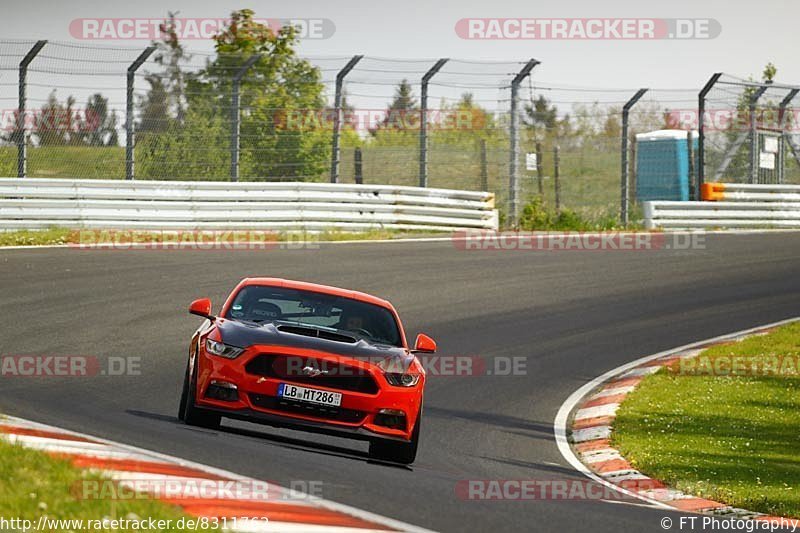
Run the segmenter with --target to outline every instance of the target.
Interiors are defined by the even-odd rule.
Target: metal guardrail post
[[[511,226],[516,226],[518,220],[519,206],[519,180],[518,171],[519,149],[518,126],[519,117],[517,112],[519,97],[518,93],[520,84],[541,61],[534,59],[530,59],[514,78],[511,83],[510,114],[510,127],[509,131],[510,139],[509,184],[509,214],[508,219]]]
[[[692,199],[699,200],[701,188],[705,177],[705,147],[704,143],[705,139],[704,128],[705,100],[706,96],[717,82],[723,73],[714,73],[698,94],[698,162],[696,188]]]
[[[134,161],[135,133],[134,120],[134,106],[133,97],[135,74],[139,68],[150,56],[156,50],[156,46],[150,46],[145,49],[127,69],[126,88],[126,121],[125,125],[126,133],[126,180],[133,180],[135,176]]]
[[[255,54],[247,59],[240,69],[235,74],[232,81],[231,111],[231,160],[230,177],[232,182],[237,182],[239,177],[240,134],[240,92],[241,80],[248,70],[261,58],[261,54]]]
[[[419,162],[419,187],[427,187],[427,144],[427,114],[428,92],[428,85],[430,80],[435,74],[439,72],[449,59],[447,58],[440,58],[423,76],[421,82],[420,119]]]
[[[16,130],[18,151],[17,176],[23,179],[27,174],[27,134],[25,124],[26,120],[27,86],[27,70],[29,65],[47,43],[45,39],[36,42],[24,57],[19,65],[18,100],[18,107],[17,126]]]
[[[356,65],[363,57],[363,55],[356,55],[337,73],[335,85],[332,149],[331,174],[330,179],[331,183],[338,183],[339,179],[340,155],[340,131],[342,119],[342,95],[344,78]]]
[[[631,109],[644,95],[649,90],[645,88],[640,88],[624,105],[622,111],[621,140],[621,172],[620,195],[621,193],[620,214],[621,221],[624,226],[628,225],[629,213],[629,187],[628,156],[628,141],[629,119],[629,113]]]

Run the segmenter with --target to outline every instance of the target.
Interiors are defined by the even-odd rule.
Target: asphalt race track
[[[283,484],[298,480],[321,481],[325,498],[440,531],[598,531],[619,532],[659,531],[664,511],[626,503],[530,501],[460,501],[454,490],[459,479],[582,479],[561,457],[554,442],[552,423],[559,406],[576,388],[607,370],[649,353],[800,314],[800,234],[794,233],[706,236],[706,249],[683,251],[532,252],[463,252],[449,242],[322,245],[321,249],[243,252],[179,251],[97,251],[54,249],[0,251],[0,354],[48,354],[141,357],[141,375],[70,378],[0,378],[0,411],[120,441]],[[411,340],[421,330],[438,340],[441,355],[526,356],[528,373],[518,376],[430,377],[418,462],[409,469],[369,462],[362,443],[224,420],[222,432],[186,427],[175,420],[189,337],[200,320],[185,312],[191,299],[210,296],[216,308],[238,280],[251,274],[288,277],[353,288],[386,297],[397,306]]]

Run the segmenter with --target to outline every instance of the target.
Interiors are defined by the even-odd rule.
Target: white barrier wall
[[[772,185],[750,184],[704,183],[702,194],[704,201],[681,202],[673,201],[657,201],[643,202],[645,224],[648,229],[668,228],[677,229],[704,228],[800,228],[800,185]]]
[[[321,231],[328,229],[351,230],[384,229],[450,231],[456,229],[498,229],[498,217],[493,193],[397,186],[288,182],[212,182],[89,180],[14,178],[0,178],[0,230],[37,229],[55,226],[71,228],[170,229],[260,229]]]

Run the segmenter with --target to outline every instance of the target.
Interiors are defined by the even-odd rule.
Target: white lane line
[[[0,423],[9,422],[14,425],[25,423],[31,424],[31,428],[60,433],[91,439],[99,443],[115,448],[112,453],[126,453],[130,456],[141,456],[150,461],[165,462],[186,467],[205,472],[211,475],[251,483],[259,483],[260,480],[221,469],[153,451],[113,441],[99,437],[5,415],[0,418]],[[433,533],[433,531],[374,513],[343,504],[304,494],[303,496],[311,505],[326,509],[366,521],[378,524],[400,531],[405,531],[411,533]],[[343,531],[363,533],[370,530],[359,528],[339,528]],[[307,527],[301,531],[309,531],[308,525],[302,524]],[[279,487],[290,493],[289,489]]]
[[[771,328],[799,321],[800,317],[792,318],[691,343],[640,358],[611,370],[593,379],[576,390],[564,401],[556,415],[554,422],[554,435],[559,451],[571,466],[587,477],[595,481],[629,496],[640,499],[660,508],[674,510],[674,508],[656,500],[647,498],[609,482],[591,471],[575,454],[571,448],[567,434],[567,424],[570,414],[582,400],[596,389],[619,374],[656,359],[681,352],[687,352],[705,344],[730,340],[767,328]],[[580,431],[586,432],[588,430],[580,430],[573,433],[573,441],[578,442],[574,437]],[[611,436],[609,427],[608,436]]]

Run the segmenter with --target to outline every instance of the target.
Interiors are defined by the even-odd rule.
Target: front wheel
[[[370,443],[369,452],[369,456],[373,459],[404,464],[410,464],[414,462],[416,457],[418,448],[422,413],[421,409],[412,432],[412,439],[408,442],[403,442],[387,440],[375,440]]]
[[[219,428],[221,421],[221,415],[195,406],[195,392],[197,388],[197,380],[196,375],[190,377],[190,368],[188,364],[184,383],[184,387],[181,398],[179,417],[182,420],[188,425],[202,427],[210,429],[215,429]]]

